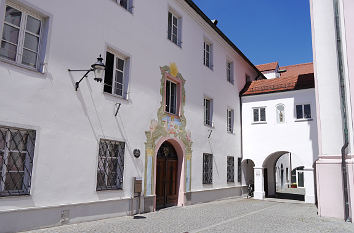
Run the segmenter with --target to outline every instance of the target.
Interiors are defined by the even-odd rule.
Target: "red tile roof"
[[[277,66],[278,66],[278,62],[274,62],[265,64],[257,65],[256,64],[256,68],[261,72],[276,70]]]
[[[304,63],[306,64],[301,64],[289,66],[282,67],[278,70],[286,70],[286,72],[281,73],[281,77],[272,79],[257,80],[247,84],[246,85],[241,93],[242,96],[261,94],[276,92],[295,90],[314,88],[314,78],[313,63]]]

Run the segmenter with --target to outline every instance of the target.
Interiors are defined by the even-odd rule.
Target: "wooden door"
[[[156,184],[156,208],[159,209],[164,207],[165,205],[165,189],[164,185],[165,181],[164,182],[165,172],[165,160],[160,158],[157,159],[157,163]]]
[[[166,179],[166,184],[165,188],[166,192],[166,206],[172,206],[177,205],[178,201],[177,179],[178,160],[166,160],[166,165],[167,167],[166,172],[167,170]]]
[[[177,155],[173,147],[170,143],[166,142],[160,147],[157,157],[156,170],[156,208],[159,209],[163,208],[177,205],[178,201],[177,179],[178,161]]]

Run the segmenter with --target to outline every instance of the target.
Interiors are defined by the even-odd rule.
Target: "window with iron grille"
[[[228,156],[227,159],[227,182],[233,183],[234,181],[234,157]]]
[[[32,170],[33,163],[35,142],[36,134],[34,130],[19,129],[0,126],[0,196],[29,195],[30,193]]]
[[[3,27],[0,51],[0,57],[5,59],[11,62],[19,64],[38,70],[42,69],[45,48],[44,39],[43,40],[44,35],[43,24],[45,20],[39,13],[28,9],[24,6],[18,4],[14,4],[8,1],[6,3],[3,21],[2,23]]]
[[[234,127],[234,110],[232,109],[227,109],[227,132],[232,133],[233,133]]]
[[[203,184],[212,184],[213,168],[213,155],[211,154],[203,154]]]
[[[96,191],[109,190],[115,190],[123,188],[123,179],[124,163],[124,159],[125,143],[116,141],[106,140],[101,139],[99,147],[98,165],[97,176],[97,184]]]
[[[238,158],[238,182],[241,182],[242,174],[242,158]]]

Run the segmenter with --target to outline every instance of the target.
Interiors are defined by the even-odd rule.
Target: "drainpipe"
[[[341,153],[342,161],[341,165],[342,175],[343,186],[344,208],[344,215],[346,223],[351,221],[349,214],[349,205],[348,182],[348,175],[346,161],[347,154],[347,150],[349,145],[348,130],[348,124],[346,96],[345,86],[345,82],[343,66],[342,42],[340,22],[339,2],[338,0],[334,0],[335,19],[336,31],[337,46],[338,64],[339,79],[340,83],[341,101],[342,120],[343,126],[343,130],[344,144],[341,149]]]

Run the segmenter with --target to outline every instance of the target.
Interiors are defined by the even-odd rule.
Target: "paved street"
[[[247,199],[229,199],[215,202],[184,207],[177,207],[161,210],[157,212],[141,215],[135,219],[131,216],[108,219],[45,229],[31,232],[42,233],[56,233],[63,232],[68,233],[75,232],[98,232],[102,233],[109,232],[149,232],[154,233],[161,232],[165,233],[170,232],[214,232],[236,232],[240,233],[245,232],[279,232],[283,233],[287,232],[292,233],[297,232],[301,233],[318,232],[324,233],[333,232],[335,233],[354,232],[354,226],[353,224],[330,218],[321,218],[316,215],[316,206],[305,204],[301,202],[280,202],[276,200],[264,201],[259,201]]]

